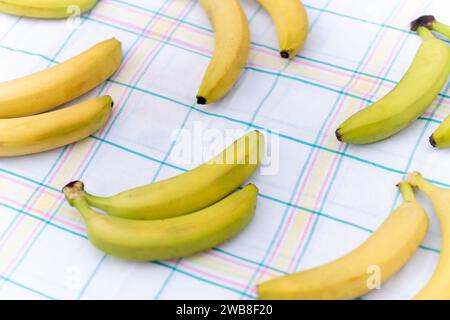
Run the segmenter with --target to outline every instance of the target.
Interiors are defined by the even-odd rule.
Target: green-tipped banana
[[[404,201],[371,236],[367,241],[350,253],[334,261],[312,269],[276,278],[263,283],[258,286],[258,293],[260,298],[265,299],[317,300],[330,299],[336,300],[356,298],[367,293],[372,289],[378,287],[404,266],[418,247],[426,234],[428,226],[428,217],[422,206],[415,200],[412,187],[405,183],[400,183],[399,186],[403,195]]]
[[[163,181],[129,190],[110,197],[98,197],[86,193],[86,199],[89,204],[114,216],[130,219],[142,219],[146,220],[163,219],[179,216],[202,209],[220,200],[232,192],[251,177],[260,164],[264,150],[264,135],[258,131],[253,131],[239,139],[221,153],[206,163],[190,171]]]
[[[438,187],[425,180],[420,173],[414,172],[409,175],[407,179],[410,184],[425,193],[430,198],[441,225],[441,251],[438,264],[431,278],[427,284],[417,295],[414,299],[423,300],[450,300],[450,190]]]
[[[426,15],[428,16],[423,16],[412,22],[412,30],[416,29],[421,26],[437,32],[442,34],[448,38],[450,38],[450,26],[444,24],[437,21],[434,16]],[[430,137],[430,142],[433,147],[440,148],[450,148],[450,117],[448,117],[438,128]]]
[[[336,131],[337,139],[343,142],[355,144],[365,144],[377,142],[392,136],[408,126],[426,111],[446,83],[450,70],[450,49],[446,43],[438,39],[426,27],[418,27],[417,31],[423,40],[414,60],[407,73],[394,89],[381,100],[357,113],[344,122]]]
[[[81,183],[75,182],[66,186],[63,191],[69,203],[81,213],[87,225],[88,238],[99,249],[110,255],[129,260],[149,261],[180,258],[210,249],[238,235],[248,224],[253,218],[256,205],[258,190],[255,186],[250,184],[213,205],[200,211],[180,217],[162,220],[144,221],[130,220],[98,214],[89,207],[84,195]]]

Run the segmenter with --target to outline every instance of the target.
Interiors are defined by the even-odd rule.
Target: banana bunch
[[[365,144],[377,142],[392,136],[408,126],[426,111],[446,83],[450,72],[450,49],[446,43],[435,37],[427,27],[418,24],[419,19],[412,23],[412,29],[417,31],[423,41],[409,69],[403,78],[394,89],[383,98],[374,104],[358,112],[345,121],[336,131],[336,136],[339,141],[354,144]],[[441,137],[441,133],[432,138],[432,144],[437,144]]]
[[[56,19],[65,18],[83,13],[89,11],[96,5],[97,1],[95,0],[0,0],[0,12],[2,12],[13,15],[31,17],[35,18]]]
[[[223,98],[231,89],[237,81],[246,62],[250,51],[250,32],[246,17],[239,0],[200,0],[201,5],[208,16],[215,32],[215,46],[214,53],[204,76],[197,95],[197,103],[203,105],[213,103]],[[263,7],[267,10],[274,20],[279,40],[281,57],[286,58],[294,57],[301,48],[306,40],[308,29],[308,20],[306,12],[300,0],[258,0]]]
[[[433,147],[440,148],[450,148],[450,117],[448,117],[438,128],[430,137],[430,142]],[[442,34],[450,39],[450,27],[444,24],[437,21],[434,16],[423,16],[415,20],[412,24],[414,29],[416,29],[420,26],[426,27],[431,30],[435,31]]]
[[[415,299],[422,300],[450,300],[450,190],[438,187],[425,180],[420,173],[414,172],[409,175],[407,180],[410,184],[426,194],[431,200],[441,225],[442,249],[441,247],[440,259],[433,275],[426,286],[418,293]]]
[[[258,286],[259,297],[263,299],[300,299],[304,300],[333,299],[353,299],[365,294],[379,286],[387,280],[405,265],[422,241],[428,228],[428,217],[424,209],[415,199],[412,188],[407,182],[398,184],[404,201],[371,236],[371,237],[355,250],[337,260],[312,269],[276,278],[263,283]]]
[[[80,212],[86,222],[89,239],[97,248],[110,255],[129,260],[159,260],[183,257],[207,250],[239,234],[253,218],[258,192],[257,186],[250,184],[238,191],[232,193],[253,174],[261,162],[264,149],[264,137],[259,131],[253,131],[236,141],[221,153],[206,163],[188,172],[160,182],[126,191],[114,196],[105,198],[92,196],[85,192],[83,183],[79,181],[72,182],[62,189],[67,201]],[[101,215],[92,210],[90,205],[106,211],[110,215]]]
[[[103,82],[115,72],[120,66],[122,57],[121,44],[115,38],[100,43],[81,54],[63,63],[25,77],[5,82],[0,84],[0,157],[8,157],[32,154],[57,148],[83,139],[97,131],[105,124],[111,112],[113,103],[111,97],[105,96],[92,99],[70,107],[50,112],[46,112],[83,95]]]

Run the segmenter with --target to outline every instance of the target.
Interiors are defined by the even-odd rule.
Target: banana
[[[129,260],[137,260],[148,261],[180,258],[210,249],[239,234],[253,218],[256,205],[258,190],[254,185],[249,185],[207,208],[185,216],[170,219],[146,221],[130,220],[98,214],[89,207],[80,182],[75,182],[66,186],[63,191],[69,203],[81,213],[87,225],[88,235],[91,242],[99,249],[110,255]]]
[[[0,0],[0,11],[12,15],[32,17],[36,18],[57,19],[68,17],[86,12],[93,8],[96,4],[97,0]]]
[[[438,128],[431,136],[429,140],[432,146],[438,148],[450,148],[450,117],[448,117]],[[412,29],[415,30],[421,26],[440,33],[444,35],[448,38],[450,38],[450,27],[444,24],[437,21],[434,16],[426,15],[428,16],[423,16],[412,22]]]
[[[199,90],[197,96],[197,103],[202,105],[212,103],[223,98],[232,87],[238,79],[249,55],[250,45],[250,33],[248,23],[246,17],[240,4],[239,0],[200,0],[200,3],[209,17],[215,33],[215,46],[214,53],[204,76]]]
[[[428,283],[418,294],[414,299],[423,300],[450,300],[450,190],[438,187],[432,184],[423,178],[421,174],[417,172],[413,172],[408,176],[407,180],[412,186],[417,188],[426,194],[431,199],[441,225],[442,240],[441,241],[442,245],[439,261],[434,273]]]
[[[417,31],[424,41],[419,49],[413,62],[405,76],[391,92],[378,102],[358,112],[343,123],[336,131],[336,136],[339,141],[355,144],[367,144],[383,140],[399,132],[410,124],[426,111],[440,91],[447,80],[450,70],[450,50],[446,43],[434,37],[430,30],[424,27],[418,27]]]
[[[407,262],[424,238],[428,227],[428,217],[422,206],[415,200],[412,188],[406,183],[398,184],[405,200],[372,235],[369,239],[356,249],[342,258],[321,266],[308,270],[276,278],[263,283],[258,286],[259,297],[263,299],[351,299],[356,298],[367,293],[377,285],[385,282]],[[375,281],[371,282],[371,276]]]
[[[78,97],[91,90],[111,76],[120,66],[122,57],[121,44],[117,39],[110,39],[98,44],[81,54],[65,62],[44,70],[25,77],[0,83],[0,118],[11,118],[31,115],[47,111],[61,105]]]
[[[259,131],[253,131],[239,139],[221,153],[206,163],[190,171],[163,181],[140,187],[109,197],[98,197],[86,193],[85,197],[88,204],[104,211],[111,215],[123,218],[149,220],[164,219],[179,216],[202,209],[216,202],[229,194],[250,178],[260,164],[264,150],[264,136]]]
[[[281,57],[287,59],[295,57],[303,46],[307,38],[308,32],[308,18],[307,13],[301,1],[299,0],[286,0],[282,1],[276,0],[258,0],[262,6],[271,16],[275,24],[278,37],[280,52]]]
[[[37,115],[12,119],[0,119],[0,157],[7,157],[25,155],[41,152],[57,148],[77,141],[85,138],[95,132],[105,124],[111,112],[112,106],[112,101],[110,96],[103,96],[80,103],[76,105],[55,111]]]

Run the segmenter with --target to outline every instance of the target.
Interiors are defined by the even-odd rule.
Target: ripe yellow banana
[[[450,190],[438,187],[425,180],[420,173],[414,172],[409,175],[407,180],[410,184],[423,192],[430,198],[432,202],[441,225],[442,241],[440,258],[435,271],[429,282],[415,298],[421,300],[450,300]]]
[[[233,86],[239,77],[248,57],[250,48],[250,35],[248,23],[239,0],[200,0],[200,3],[209,17],[215,33],[215,46],[214,53],[203,79],[197,95],[197,104],[210,104],[224,97]]]
[[[103,82],[115,72],[120,66],[122,57],[121,44],[117,39],[110,39],[98,44],[81,54],[65,62],[44,70],[22,78],[0,83],[0,118],[11,118],[31,115],[47,111],[74,99],[80,96],[94,88]]]
[[[430,137],[430,142],[433,147],[440,148],[450,148],[450,117],[448,117],[438,128]],[[434,16],[426,15],[428,16],[423,16],[412,22],[412,29],[414,30],[421,26],[426,27],[431,30],[438,32],[444,35],[448,38],[450,38],[450,26],[444,24],[437,21]]]
[[[0,0],[0,11],[8,14],[38,18],[56,19],[69,17],[75,14],[80,14],[90,10],[96,5],[97,0]]]
[[[114,216],[123,218],[148,220],[163,219],[179,216],[202,209],[216,202],[229,194],[250,178],[260,164],[264,150],[264,135],[258,131],[253,131],[239,139],[221,153],[206,163],[190,171],[163,181],[140,187],[109,197],[98,197],[86,193],[85,197],[89,205],[100,209]]]
[[[84,197],[81,182],[75,182],[66,186],[63,191],[69,203],[77,209],[83,216],[87,225],[88,235],[91,242],[99,249],[110,255],[129,260],[140,260],[145,261],[171,259],[187,256],[210,249],[235,236],[241,232],[253,218],[255,210],[258,190],[254,185],[249,185],[207,208],[185,216],[162,220],[143,221],[139,220],[130,220],[98,214],[90,208]]]
[[[280,52],[281,57],[286,59],[295,57],[295,56],[303,46],[307,38],[308,32],[308,18],[307,13],[301,1],[302,0],[286,0],[282,1],[278,0],[258,0],[263,7],[271,16],[275,24],[278,37]]]
[[[0,157],[7,157],[25,155],[36,153],[53,149],[78,141],[87,137],[95,132],[103,126],[111,113],[112,101],[110,96],[103,96],[83,102],[79,104],[55,111],[37,115],[12,119],[0,119]]]
[[[399,184],[404,199],[404,203],[396,209],[368,240],[355,250],[343,257],[327,264],[305,271],[273,279],[259,285],[258,289],[259,297],[263,299],[296,299],[300,300],[319,299],[353,299],[365,294],[375,287],[385,282],[406,263],[420,244],[426,233],[428,226],[428,217],[422,206],[415,200],[412,187],[405,183]]]
[[[450,71],[450,50],[446,43],[434,37],[430,30],[421,26],[417,30],[423,41],[410,68],[404,77],[392,91],[381,100],[357,113],[344,122],[336,131],[337,140],[354,144],[366,144],[376,142],[387,138],[397,133],[406,127],[424,113],[439,93],[446,82]]]

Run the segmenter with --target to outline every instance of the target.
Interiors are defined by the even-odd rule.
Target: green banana
[[[425,27],[418,27],[417,31],[424,41],[419,49],[413,62],[405,76],[391,92],[378,102],[358,112],[340,125],[336,132],[336,136],[339,141],[355,144],[366,144],[381,141],[397,133],[409,125],[427,110],[446,82],[450,71],[450,50],[445,42],[438,39]]]
[[[412,22],[412,29],[414,30],[421,26],[437,32],[442,34],[448,38],[450,38],[450,26],[444,24],[437,21],[434,16],[429,15],[423,16]],[[440,148],[450,148],[450,117],[448,117],[438,128],[430,137],[430,142],[433,147]]]
[[[251,184],[238,191],[209,207],[200,211],[180,217],[162,220],[142,221],[125,219],[98,214],[89,207],[80,182],[73,182],[64,187],[63,192],[69,203],[81,213],[87,225],[88,238],[99,249],[112,256],[129,260],[150,261],[180,258],[210,249],[226,241],[240,233],[253,218],[256,205],[258,190],[255,186]]]
[[[258,131],[252,131],[239,139],[218,155],[206,163],[190,171],[163,181],[129,190],[110,197],[100,197],[85,193],[87,203],[114,216],[130,219],[140,219],[149,220],[170,218],[179,216],[205,208],[223,198],[232,192],[253,175],[261,162],[264,151],[264,135]]]

